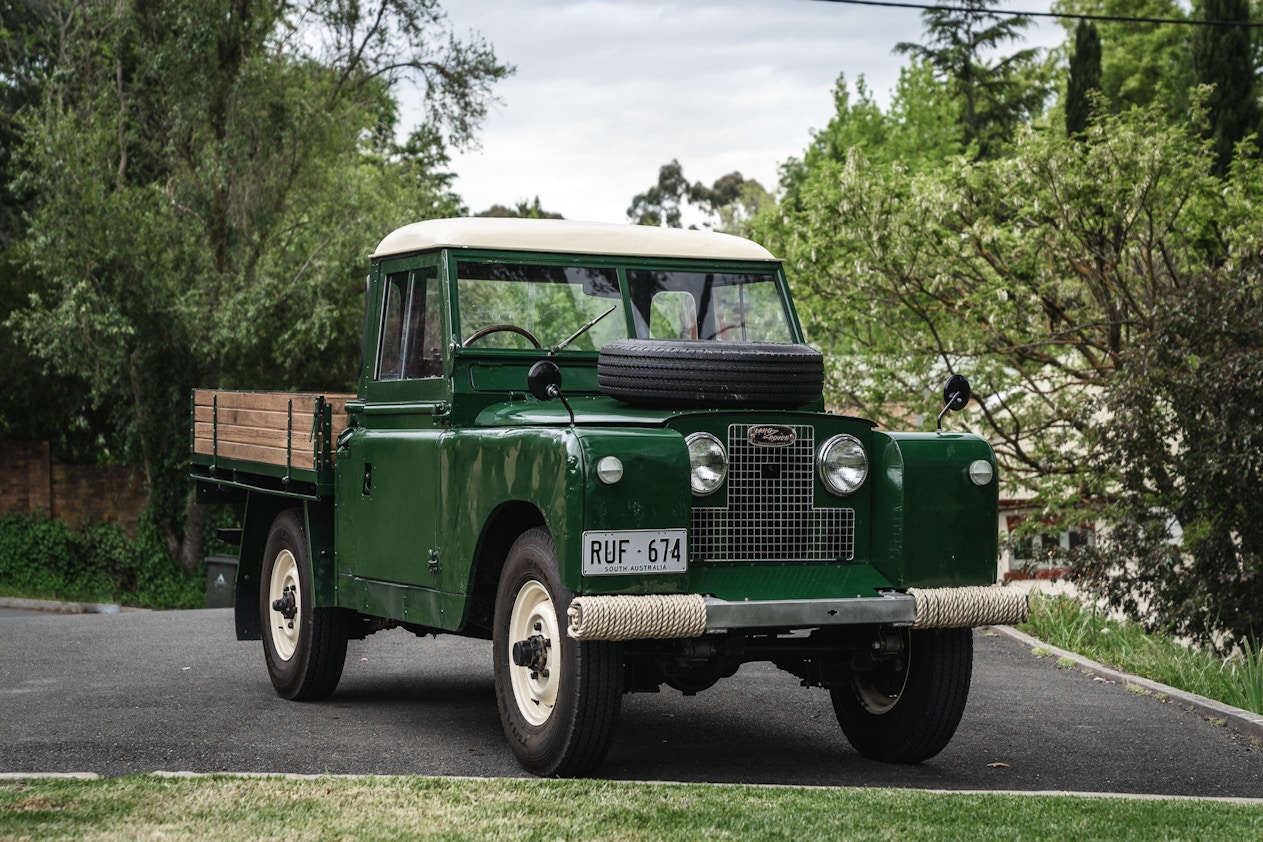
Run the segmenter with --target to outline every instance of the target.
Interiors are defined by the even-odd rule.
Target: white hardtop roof
[[[548,219],[472,217],[421,221],[395,230],[383,239],[372,256],[377,258],[412,253],[444,247],[574,254],[770,261],[778,260],[762,246],[741,237],[705,231]]]

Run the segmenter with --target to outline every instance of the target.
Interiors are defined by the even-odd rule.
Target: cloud
[[[833,113],[832,88],[840,72],[852,81],[863,74],[879,102],[885,103],[904,59],[891,53],[895,43],[920,37],[921,21],[917,11],[792,0],[730,0],[726,2],[665,2],[536,0],[530,3],[453,0],[446,7],[456,35],[477,32],[493,44],[500,59],[516,65],[517,74],[496,88],[502,103],[489,116],[480,135],[481,148],[453,156],[458,190],[474,211],[539,196],[544,207],[575,219],[622,222],[631,198],[656,182],[658,166],[678,158],[688,179],[709,182],[735,169],[773,189],[779,163],[805,149],[813,129],[823,128]],[[416,92],[401,92],[406,116],[417,108]]]

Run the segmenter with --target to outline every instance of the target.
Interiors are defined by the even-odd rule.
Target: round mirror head
[[[963,409],[968,403],[972,394],[969,382],[963,375],[953,374],[948,380],[943,392],[944,402],[949,409],[956,411]]]
[[[540,360],[533,364],[528,373],[527,384],[528,390],[533,396],[542,401],[549,400],[561,393],[562,375],[558,366],[550,360]]]

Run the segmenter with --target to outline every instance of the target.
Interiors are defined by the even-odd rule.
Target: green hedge
[[[117,524],[99,523],[76,533],[63,523],[41,515],[12,514],[0,517],[0,596],[84,602],[110,603],[149,608],[199,608],[205,605],[205,568],[188,575],[168,555],[158,529],[142,520],[136,540],[130,540]]]

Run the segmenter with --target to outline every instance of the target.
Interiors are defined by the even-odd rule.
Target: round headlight
[[[977,486],[984,486],[990,483],[994,475],[994,470],[990,463],[986,460],[976,460],[970,464],[968,471],[970,480]]]
[[[724,482],[727,472],[727,460],[725,451],[720,441],[711,434],[698,432],[688,435],[686,439],[690,463],[690,484],[694,495],[703,496],[714,493]]]
[[[851,435],[838,435],[828,440],[820,450],[818,460],[819,477],[828,490],[837,495],[845,496],[855,492],[865,480],[868,468],[867,457],[861,442]]]

